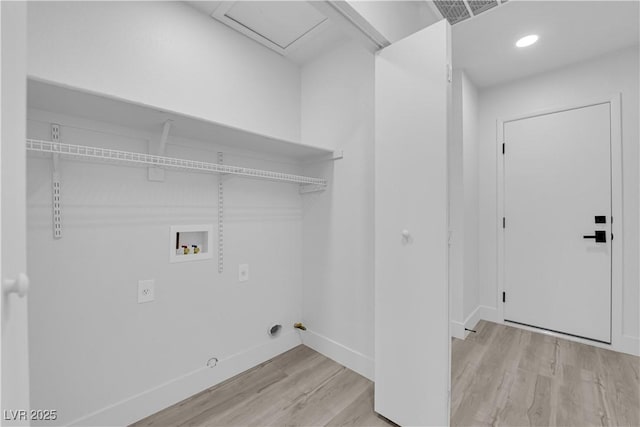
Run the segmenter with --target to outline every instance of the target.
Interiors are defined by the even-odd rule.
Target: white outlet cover
[[[249,280],[249,265],[247,264],[239,264],[238,277],[239,282],[244,282]]]
[[[154,301],[155,297],[155,280],[138,280],[138,303],[145,303]]]

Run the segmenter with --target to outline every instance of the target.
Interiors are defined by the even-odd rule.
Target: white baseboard
[[[465,339],[466,335],[465,327],[465,323],[460,322],[456,321],[451,321],[450,324],[450,333],[452,337],[460,339]]]
[[[626,335],[621,336],[621,341],[618,347],[619,351],[637,356],[640,356],[640,338]]]
[[[302,338],[303,344],[344,366],[373,381],[374,381],[374,362],[373,358],[367,356],[313,331],[308,330],[302,334]]]
[[[282,353],[301,344],[300,335],[295,332],[289,332],[265,344],[237,353],[219,361],[215,368],[203,367],[150,389],[122,400],[71,422],[69,426],[125,426],[148,416],[249,369]]]
[[[502,323],[502,320],[498,320],[498,314],[495,308],[480,305],[475,308],[467,317],[464,322],[452,321],[450,327],[451,336],[460,339],[465,339],[470,333],[469,329],[474,329],[480,320],[487,320]]]
[[[501,312],[497,308],[488,306],[480,305],[477,309],[474,326],[474,328],[479,320],[485,320],[497,323],[504,323]]]
[[[475,330],[477,323],[481,320],[481,316],[484,306],[477,306],[467,317],[464,322],[464,328],[468,330]],[[470,331],[466,331],[465,338],[470,332]]]

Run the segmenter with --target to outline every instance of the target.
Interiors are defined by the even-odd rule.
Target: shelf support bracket
[[[223,241],[224,235],[224,188],[223,184],[224,178],[223,174],[218,174],[218,213],[217,217],[218,233],[218,272],[219,274],[223,273],[223,269],[224,239]],[[222,152],[217,152],[217,161],[222,166],[224,158]]]
[[[326,189],[326,185],[305,184],[301,184],[299,190],[299,194],[306,194],[310,193],[323,191]]]
[[[303,162],[304,165],[309,165],[321,163],[334,161],[339,160],[344,158],[344,154],[343,150],[336,150],[331,153],[318,157],[312,158],[308,160]]]
[[[171,120],[166,120],[163,125],[163,128],[160,139],[157,144],[155,151],[155,153],[151,153],[153,151],[154,151],[152,146],[150,146],[150,154],[155,154],[159,156],[164,156],[166,151],[166,147],[167,141],[169,134],[173,121]],[[165,178],[165,169],[158,167],[148,167],[148,180],[162,182]],[[155,145],[151,142],[150,145]]]
[[[62,239],[62,223],[61,200],[61,183],[59,169],[59,159],[60,155],[56,153],[52,153],[52,214],[53,236],[54,239]],[[60,125],[51,123],[51,135],[52,141],[55,145],[59,142],[60,132]]]

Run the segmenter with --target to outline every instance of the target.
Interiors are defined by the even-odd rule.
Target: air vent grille
[[[433,0],[437,8],[443,16],[452,25],[456,24],[507,2],[507,0]]]
[[[471,17],[471,16],[466,6],[462,0],[435,0],[436,7],[449,22],[452,25],[457,24],[456,23],[467,19]]]
[[[468,0],[469,5],[474,16],[479,14],[498,5],[497,0]]]

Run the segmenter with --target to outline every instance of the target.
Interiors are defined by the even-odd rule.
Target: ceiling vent
[[[294,1],[223,1],[210,16],[284,56],[298,47],[306,41],[323,30],[329,23],[329,19],[307,2]]]
[[[433,0],[437,8],[443,16],[452,25],[456,24],[486,11],[507,2],[509,0]]]

